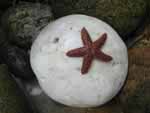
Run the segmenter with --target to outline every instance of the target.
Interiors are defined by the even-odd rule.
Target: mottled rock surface
[[[46,26],[49,22],[53,20],[53,17],[50,6],[45,4],[36,3],[24,2],[19,2],[18,4],[13,7],[10,7],[5,13],[2,17],[2,25],[6,32],[8,33],[9,41],[21,47],[29,48],[32,43],[42,28]]]

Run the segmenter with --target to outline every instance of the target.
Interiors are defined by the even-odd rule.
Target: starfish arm
[[[87,50],[83,47],[75,49],[74,49],[67,52],[66,55],[70,57],[81,57],[85,55],[86,51]]]
[[[92,43],[91,37],[90,36],[87,30],[85,29],[87,28],[82,28],[81,32],[81,36],[83,44],[84,45],[89,47]]]
[[[96,58],[102,61],[107,62],[111,61],[113,58],[111,56],[107,55],[104,53],[100,51],[97,51],[95,55]]]
[[[92,55],[85,55],[83,59],[83,64],[82,65],[81,72],[82,74],[86,74],[89,70],[89,68],[90,68],[92,63],[93,57]]]
[[[107,34],[105,32],[102,36],[93,43],[93,47],[97,49],[102,47],[104,44],[107,38]]]

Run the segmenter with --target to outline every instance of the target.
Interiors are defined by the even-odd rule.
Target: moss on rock
[[[19,88],[16,83],[10,75],[10,73],[9,73],[6,65],[0,65],[0,113],[32,113],[32,112],[29,107],[27,102],[26,101],[24,96],[21,92]]]
[[[36,37],[42,28],[46,26],[49,22],[53,20],[53,16],[50,8],[49,5],[46,5],[38,3],[22,2],[20,2],[14,7],[9,8],[2,17],[2,25],[6,32],[8,32],[9,37],[8,35],[10,41],[15,44],[21,47],[29,48],[33,41]]]
[[[130,33],[137,29],[146,13],[146,2],[143,0],[102,0],[50,0],[53,8],[54,13],[56,17],[59,17],[67,15],[76,13],[85,14],[90,16],[94,16],[107,22],[113,27],[123,36],[129,35]]]

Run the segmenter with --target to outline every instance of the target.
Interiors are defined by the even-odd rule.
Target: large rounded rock
[[[4,28],[8,33],[9,37],[9,40],[19,46],[29,48],[32,43],[38,34],[41,29],[51,21],[53,20],[53,16],[50,8],[49,5],[44,5],[39,3],[21,2],[14,7],[9,8],[5,13],[2,18],[2,24]]]
[[[7,67],[4,65],[0,65],[0,113],[32,113],[26,100],[25,101],[25,96],[24,96],[14,80],[13,79],[8,71]]]
[[[135,0],[137,1],[131,0],[49,0],[52,2],[52,6],[56,17],[60,17],[65,15],[77,13],[85,14],[87,15],[94,16],[107,22],[113,27],[123,36],[125,36],[129,34],[135,30],[140,24],[143,18],[146,13],[146,4],[145,0]]]
[[[117,33],[107,24],[102,21],[95,18],[83,15],[70,15],[57,20],[49,25],[44,29],[43,29],[34,43],[31,50],[31,65],[38,79],[40,84],[45,92],[53,99],[63,104],[71,106],[80,107],[93,107],[101,105],[109,101],[116,95],[123,85],[126,78],[128,68],[128,64],[127,49],[125,45]],[[89,50],[86,50],[90,53],[82,56],[84,57],[83,63],[85,67],[90,65],[90,57],[91,53],[95,55],[99,55],[100,60],[94,59],[91,66],[90,71],[83,76],[83,71],[81,71],[82,58],[69,58],[66,54],[69,50],[81,47],[85,44],[81,41],[85,39],[85,43],[87,43],[86,38],[87,34],[85,32],[85,28],[91,37],[91,39],[93,42],[97,40],[102,36],[103,38],[100,40],[102,41],[105,36],[106,42],[102,42],[100,42],[104,44],[101,50],[106,54],[107,54],[113,58],[111,61],[105,62],[106,56],[102,54],[97,54],[100,50],[100,47],[96,53],[92,48],[92,52]],[[84,49],[88,49],[87,48],[86,44]],[[99,58],[95,56],[91,57]],[[95,48],[94,44],[92,47]],[[86,51],[80,50],[84,52],[82,54]]]

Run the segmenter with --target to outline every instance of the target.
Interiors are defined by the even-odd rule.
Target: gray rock
[[[28,103],[25,98],[25,97],[22,93],[22,92],[18,86],[17,85],[13,78],[11,76],[8,70],[6,65],[0,65],[0,113],[33,113],[33,112],[28,105]]]
[[[11,42],[21,47],[30,48],[31,45],[34,40],[42,28],[46,26],[47,24],[53,20],[53,15],[49,6],[49,5],[37,3],[25,2],[20,2],[14,7],[12,7],[8,9],[2,17],[2,25],[6,32],[7,30],[8,34],[10,43]]]

